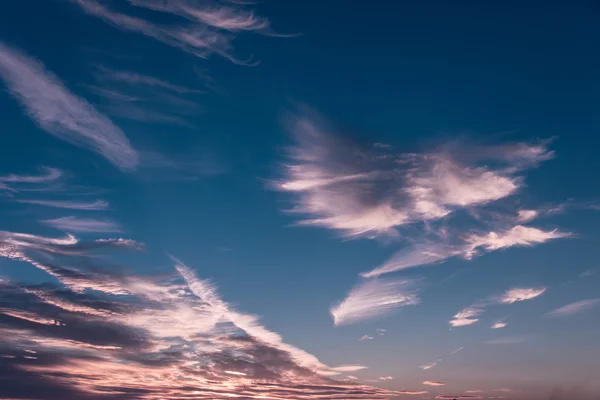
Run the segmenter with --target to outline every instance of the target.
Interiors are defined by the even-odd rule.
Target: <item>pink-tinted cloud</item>
[[[9,91],[19,102],[33,121],[43,130],[67,142],[93,151],[100,154],[115,165],[124,170],[132,170],[138,165],[138,155],[123,132],[106,117],[98,112],[95,108],[84,100],[72,94],[58,78],[50,72],[38,61],[0,42],[0,77],[8,87]]]
[[[334,320],[334,324],[338,326],[357,322],[382,316],[391,312],[398,307],[417,304],[419,300],[414,291],[414,282],[407,280],[370,280],[364,282],[353,288],[345,299],[330,309],[330,312]]]
[[[258,18],[240,8],[233,5],[227,6],[215,2],[203,8],[196,3],[178,0],[168,3],[150,0],[130,0],[131,4],[167,14],[176,14],[188,19],[187,23],[157,24],[148,20],[115,11],[110,9],[96,0],[72,0],[77,4],[88,14],[95,16],[120,29],[141,34],[159,41],[166,45],[174,47],[200,58],[207,58],[212,54],[220,55],[237,64],[249,64],[249,61],[241,61],[233,55],[232,44],[233,37],[229,33],[235,31],[258,31],[261,24],[264,30],[268,25],[268,21],[258,24]]]
[[[564,317],[584,312],[597,306],[600,305],[600,298],[594,298],[571,303],[556,309],[546,314],[551,317]]]
[[[483,312],[483,308],[476,308],[466,308],[458,312],[449,323],[454,327],[459,327],[471,325],[479,321],[478,316]]]
[[[510,304],[533,299],[543,294],[546,290],[546,288],[515,288],[509,290],[497,300],[501,303]]]
[[[443,382],[437,381],[424,381],[422,382],[424,385],[437,387],[441,386],[443,386],[447,385]]]
[[[499,329],[503,328],[507,326],[507,323],[506,323],[502,321],[498,321],[492,325],[491,328],[492,329]]]
[[[60,230],[70,232],[121,232],[122,230],[121,226],[116,222],[108,220],[101,220],[89,218],[78,218],[74,216],[67,217],[64,217],[48,220],[39,221],[43,224],[48,225]]]

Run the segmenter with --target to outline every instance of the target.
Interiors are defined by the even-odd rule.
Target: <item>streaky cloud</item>
[[[232,55],[232,38],[228,30],[223,27],[212,26],[204,24],[169,24],[159,25],[144,19],[121,13],[111,10],[96,0],[71,0],[81,7],[84,12],[99,18],[120,29],[141,34],[159,41],[165,44],[179,49],[199,58],[207,58],[212,54],[217,54],[237,64],[248,65],[257,65],[246,61],[242,61]],[[168,4],[155,2],[155,11],[171,12]],[[139,5],[152,3],[139,1]]]
[[[122,230],[121,226],[116,222],[108,220],[101,220],[89,218],[78,218],[74,216],[70,216],[53,219],[40,221],[42,224],[51,226],[57,229],[69,232],[95,232],[100,233],[117,232],[121,232]]]
[[[31,200],[26,199],[22,200],[18,200],[19,203],[38,205],[48,207],[67,209],[86,211],[97,211],[104,210],[108,209],[109,205],[108,201],[102,200],[96,200],[92,202],[88,202],[69,200]]]
[[[205,91],[190,88],[174,84],[157,78],[152,76],[141,74],[135,72],[118,70],[113,70],[102,67],[98,67],[99,72],[103,78],[124,82],[131,85],[143,85],[161,88],[181,94],[201,94]]]
[[[330,309],[335,325],[337,326],[354,323],[388,314],[398,307],[417,304],[419,300],[414,290],[415,282],[411,280],[369,280],[361,283],[352,289],[345,299]]]
[[[490,340],[484,342],[485,344],[494,345],[503,345],[518,344],[526,342],[529,338],[530,337],[524,336],[512,336],[508,337],[504,337]]]
[[[508,290],[504,295],[499,298],[498,302],[505,304],[512,304],[516,302],[519,302],[533,299],[543,294],[546,290],[546,288],[516,288]]]
[[[424,385],[438,387],[447,385],[443,382],[437,381],[424,381],[422,382]]]
[[[491,327],[491,329],[500,329],[506,327],[508,324],[502,321],[496,321]]]
[[[588,299],[571,303],[564,306],[558,308],[548,313],[547,316],[552,317],[564,317],[584,312],[593,308],[600,305],[600,298],[594,298],[592,299]]]
[[[57,168],[47,167],[41,167],[41,170],[45,173],[40,175],[22,175],[12,174],[0,176],[0,182],[19,183],[44,183],[54,181],[60,178],[63,174],[61,170]]]
[[[54,74],[46,69],[42,63],[0,42],[0,76],[8,88],[10,93],[18,100],[29,116],[40,128],[62,140],[83,148],[96,152],[118,167],[123,170],[133,170],[138,164],[138,155],[123,132],[106,117],[98,112],[95,108],[83,99],[72,94]]]
[[[568,232],[562,232],[558,230],[545,231],[537,228],[517,225],[503,232],[490,232],[484,235],[472,234],[466,238],[467,246],[466,254],[468,258],[473,255],[480,246],[487,251],[492,251],[516,246],[527,247],[531,246],[535,244],[540,244],[555,239],[570,237],[572,234]]]

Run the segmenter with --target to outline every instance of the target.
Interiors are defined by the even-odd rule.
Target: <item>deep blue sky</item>
[[[597,257],[600,188],[597,184],[600,117],[600,5],[594,1],[508,2],[272,1],[250,6],[175,0],[170,5],[192,5],[199,10],[252,10],[270,21],[271,30],[230,30],[149,7],[170,2],[133,0],[148,7],[136,7],[125,1],[25,1],[0,5],[0,115],[2,138],[0,149],[0,229],[4,246],[18,232],[56,238],[71,233],[82,241],[119,236],[145,243],[145,252],[114,256],[131,276],[152,276],[174,272],[169,253],[184,261],[202,279],[213,279],[222,298],[242,312],[259,315],[261,324],[328,365],[361,365],[369,368],[348,372],[366,383],[395,390],[430,391],[425,396],[468,394],[468,390],[485,389],[485,396],[503,395],[518,399],[547,398],[555,386],[597,399],[600,388],[593,380],[600,370]],[[353,287],[372,282],[357,275],[383,264],[398,251],[431,241],[447,244],[457,253],[374,278],[375,284],[397,279],[415,280],[418,304],[398,303],[383,315],[369,309],[356,320],[334,326],[330,309],[348,296]],[[45,112],[64,101],[41,81],[27,85],[21,72],[36,59],[44,65],[36,73],[44,79],[55,73],[65,90],[80,99],[121,130],[140,159],[134,170],[125,170],[92,144],[66,143],[62,118],[68,108]],[[139,19],[172,33],[182,26],[223,33],[233,47],[217,42],[204,59],[185,50],[180,38],[169,42],[127,26],[128,20],[109,20],[108,12]],[[479,244],[477,256],[468,256],[464,247],[472,235],[508,232],[515,226],[525,226],[531,236],[555,231],[564,236],[503,245]],[[365,234],[356,234],[331,222],[313,222],[323,217],[350,218],[349,222],[389,201],[395,212],[409,215],[410,222],[388,223],[394,216],[387,214]],[[22,286],[57,280],[21,260],[0,258],[0,275]],[[417,201],[407,206],[404,196],[418,185],[434,190],[433,201],[449,214],[436,217],[419,211]],[[349,179],[295,191],[281,186],[302,179],[285,168],[291,164],[322,174],[320,178]],[[29,201],[89,201],[105,200],[111,205],[100,211],[43,206]],[[542,297],[508,305],[497,298],[513,288],[545,288]],[[321,130],[314,148],[302,141],[292,126],[304,117]],[[454,314],[473,305],[482,309],[479,322],[463,326],[448,325]],[[61,170],[60,178],[32,183],[5,177],[44,174],[43,166]],[[381,159],[402,159],[408,154],[417,155],[413,180],[402,163],[381,165]],[[74,231],[44,221],[77,217],[88,227]],[[519,145],[543,148],[547,156],[514,158]],[[581,300],[587,305],[554,318],[547,313]],[[310,160],[290,157],[289,149],[326,152]],[[327,211],[310,211],[312,194],[326,197]],[[91,228],[93,219],[120,225],[115,233]],[[498,195],[502,183],[484,180],[491,175],[515,183],[515,188]],[[258,65],[239,65],[218,54],[222,51],[246,61],[251,55]],[[519,221],[514,215],[523,210],[535,210],[537,218]],[[42,248],[24,246],[33,256],[50,257]],[[373,143],[383,143],[384,157],[374,158]],[[480,200],[465,200],[465,192],[482,190]],[[506,328],[490,330],[490,325],[505,317]],[[423,386],[422,381],[444,381],[446,386]],[[418,367],[442,358],[431,370]],[[508,344],[485,343],[509,337]],[[95,127],[91,130],[101,139],[105,133]],[[106,6],[100,14],[91,4]],[[297,226],[310,219],[315,226]],[[444,152],[449,141],[459,144]]]

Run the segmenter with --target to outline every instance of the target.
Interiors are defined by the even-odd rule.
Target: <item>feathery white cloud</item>
[[[466,308],[458,312],[449,323],[455,327],[459,327],[471,325],[479,321],[478,316],[483,312],[483,308]]]
[[[507,326],[507,323],[506,323],[502,321],[498,321],[492,325],[491,328],[492,329],[499,329],[503,328]]]
[[[70,92],[54,74],[46,70],[42,63],[0,42],[0,76],[8,88],[10,93],[16,98],[26,111],[29,116],[41,128],[47,132],[67,142],[93,151],[100,154],[116,166],[124,170],[130,170],[136,168],[138,161],[138,155],[123,132],[106,117],[95,110],[93,106]]]
[[[132,4],[152,9],[157,12],[174,13],[188,18],[188,24],[156,24],[147,20],[111,10],[96,0],[74,0],[85,12],[121,29],[141,34],[159,41],[166,45],[174,47],[200,58],[207,58],[212,54],[217,54],[235,63],[249,65],[249,61],[242,61],[232,55],[232,36],[229,32],[239,30],[250,30],[251,24],[245,23],[240,18],[243,12],[236,8],[219,6],[214,2],[216,8],[203,10],[196,7],[190,2],[164,2],[132,0]]]
[[[477,249],[481,247],[488,251],[490,251],[517,246],[531,246],[535,244],[539,244],[553,239],[564,238],[571,236],[569,232],[563,232],[556,230],[548,231],[544,231],[540,229],[521,225],[517,225],[505,231],[499,233],[495,232],[490,232],[485,235],[471,234],[466,239],[468,246],[466,253],[467,257],[473,255]]]
[[[543,294],[546,290],[546,288],[515,288],[509,290],[497,300],[501,303],[510,304],[533,299]]]
[[[401,306],[418,304],[419,300],[414,291],[414,281],[408,280],[369,280],[360,284],[352,289],[345,299],[329,310],[333,318],[336,326],[353,323],[364,320],[379,317],[388,313]]]
[[[362,147],[345,139],[321,117],[305,107],[286,121],[295,143],[288,153],[288,158],[283,165],[283,178],[273,184],[275,189],[290,192],[298,204],[290,211],[307,216],[300,224],[320,226],[338,231],[348,237],[372,237],[398,234],[397,228],[417,222],[438,220],[459,209],[482,206],[514,194],[522,185],[522,178],[517,173],[552,156],[544,144],[536,145],[519,144],[478,148],[471,156],[465,156],[465,150],[448,147],[430,153],[414,154],[401,154],[387,147]],[[399,268],[439,261],[454,254],[454,248],[450,254],[435,257],[425,256],[419,249],[408,257],[416,259],[397,263]],[[482,166],[483,161],[488,161],[498,167]],[[386,271],[393,268],[386,265]]]
[[[534,210],[529,210],[525,209],[523,210],[519,210],[516,222],[520,223],[524,223],[529,222],[533,220],[538,217],[539,213],[538,211]]]
[[[586,311],[600,304],[600,298],[594,298],[571,303],[556,309],[546,314],[551,317],[563,317],[568,316],[582,312]]]
[[[108,220],[102,220],[87,218],[78,218],[74,216],[69,216],[53,219],[40,221],[41,223],[64,231],[81,232],[121,232],[122,228],[118,223]]]
[[[365,335],[362,336],[358,339],[362,341],[365,340],[373,340],[374,338],[373,336]]]

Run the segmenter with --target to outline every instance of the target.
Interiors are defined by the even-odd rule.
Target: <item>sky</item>
[[[600,273],[598,243],[600,237],[599,134],[600,5],[595,1],[405,2],[182,0],[22,0],[0,4],[0,399],[165,400],[186,399],[437,399],[600,400]]]

